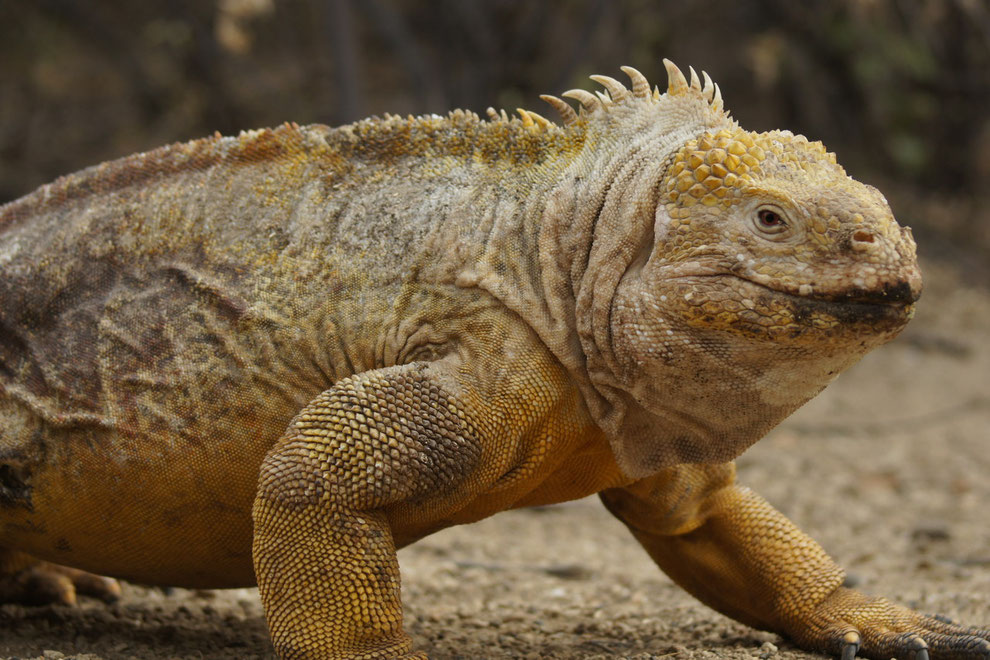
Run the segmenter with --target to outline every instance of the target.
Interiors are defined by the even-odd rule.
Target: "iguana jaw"
[[[913,316],[917,297],[912,295],[911,299],[895,299],[891,297],[884,297],[884,291],[865,292],[861,290],[853,290],[834,296],[801,296],[775,291],[776,295],[786,297],[793,311],[797,323],[806,318],[811,319],[830,318],[849,328],[848,333],[859,332],[882,334],[900,331]]]
[[[895,337],[912,317],[916,291],[901,300],[884,300],[882,289],[867,293],[848,289],[829,295],[800,296],[724,272],[665,279],[661,287],[643,287],[630,280],[621,286],[609,318],[616,369],[608,373],[601,369],[592,374],[594,385],[611,396],[612,407],[603,417],[602,426],[610,436],[621,467],[629,476],[642,476],[663,467],[655,457],[690,462],[717,462],[731,460],[868,352]],[[684,420],[704,420],[691,425]]]
[[[907,283],[887,284],[872,290],[850,288],[833,293],[817,292],[805,295],[767,285],[733,274],[682,278],[674,287],[676,294],[664,296],[671,302],[668,312],[681,318],[686,326],[700,332],[717,331],[741,335],[749,340],[768,340],[773,342],[811,346],[820,343],[834,345],[847,341],[861,345],[865,342],[872,347],[891,339],[913,317],[914,304],[921,292]],[[725,304],[725,291],[733,291],[732,299],[740,301],[739,305]]]
[[[813,291],[807,294],[759,283],[744,277],[732,276],[742,281],[752,285],[773,295],[784,296],[798,305],[804,304],[820,306],[824,309],[834,309],[838,315],[840,310],[877,310],[876,316],[900,317],[911,312],[921,293],[920,286],[914,286],[905,279],[883,283],[871,290],[855,286],[832,292],[826,291]]]

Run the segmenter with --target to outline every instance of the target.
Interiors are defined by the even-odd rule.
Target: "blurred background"
[[[556,2],[522,0],[165,0],[0,0],[0,202],[11,200],[52,179],[88,165],[167,143],[286,122],[341,124],[374,114],[443,113],[452,108],[525,107],[556,117],[537,97],[575,87],[595,88],[586,76],[600,72],[624,79],[617,67],[629,63],[663,86],[662,57],[709,72],[720,85],[728,108],[745,127],[756,130],[787,128],[824,141],[853,175],[885,190],[902,224],[914,226],[924,256],[958,264],[971,282],[990,284],[990,4],[987,0],[846,0],[794,2],[790,0],[575,0]]]

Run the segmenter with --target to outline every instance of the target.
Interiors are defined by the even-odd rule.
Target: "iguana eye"
[[[772,209],[766,208],[758,209],[755,226],[762,232],[770,234],[778,234],[788,229],[788,224],[780,213]]]

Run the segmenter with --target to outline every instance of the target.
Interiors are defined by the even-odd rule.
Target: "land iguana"
[[[628,66],[630,88],[606,76],[592,76],[606,91],[544,98],[562,115],[559,126],[530,111],[439,116],[374,118],[337,128],[291,125],[163,147],[74,173],[0,209],[0,599],[72,603],[76,590],[112,597],[119,587],[104,574],[144,583],[208,588],[258,584],[275,649],[282,658],[421,658],[402,629],[396,549],[450,525],[472,522],[506,509],[564,501],[597,493],[668,576],[709,606],[753,627],[785,634],[803,648],[853,658],[990,658],[990,633],[922,615],[843,586],[843,572],[820,547],[755,493],[735,483],[733,459],[871,349],[893,338],[911,317],[922,286],[911,232],[897,224],[882,194],[850,178],[823,145],[786,131],[748,132],[728,116],[717,85],[665,62],[670,79],[665,94]]]

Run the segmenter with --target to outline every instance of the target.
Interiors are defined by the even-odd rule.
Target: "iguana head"
[[[741,129],[721,130],[692,139],[675,153],[662,181],[662,196],[655,215],[653,282],[662,288],[674,285],[668,306],[694,328],[732,333],[782,346],[863,343],[873,345],[891,337],[909,319],[922,285],[910,230],[898,226],[884,197],[875,189],[850,178],[820,143],[783,131],[756,134]],[[703,300],[708,290],[719,291],[714,300]]]
[[[610,109],[623,104],[624,120],[639,126],[634,133],[620,136],[614,150],[631,149],[624,158],[640,166],[606,193],[596,228],[585,278],[592,282],[578,294],[578,324],[593,383],[614,404],[608,412],[620,464],[632,476],[648,473],[669,462],[729,461],[871,349],[894,337],[911,317],[922,286],[910,229],[900,227],[881,193],[851,178],[821,144],[785,131],[754,133],[742,129],[721,109],[721,99],[710,80],[703,88],[692,73],[692,84],[669,62],[670,82],[667,94],[627,94]],[[609,272],[615,272],[611,298],[606,305],[601,290]],[[679,122],[674,131],[662,125],[673,115]],[[679,144],[667,146],[671,133],[681,136]],[[651,147],[663,155],[650,164]],[[641,76],[632,71],[634,92]]]

